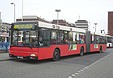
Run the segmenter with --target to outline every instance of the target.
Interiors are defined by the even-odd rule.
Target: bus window
[[[63,40],[64,36],[63,31],[59,30],[57,33],[57,44],[62,44],[63,42]]]
[[[64,31],[63,43],[66,44],[68,44],[68,31]]]
[[[14,31],[13,36],[13,40],[12,38],[13,42],[12,40],[12,45],[17,45],[18,41],[18,31]]]
[[[81,33],[80,33],[79,37],[80,35],[80,42],[78,43],[82,44],[85,43],[85,34]]]
[[[36,31],[19,31],[15,30],[13,33],[12,45],[19,46],[25,46],[38,47],[36,45],[39,43],[37,42],[37,44],[35,44],[36,42],[35,42],[37,38],[36,37]]]
[[[106,37],[104,36],[100,36],[100,44],[105,44],[106,42]]]
[[[69,43],[73,43],[73,32],[71,31],[69,32],[68,33],[68,39]]]
[[[99,41],[99,36],[98,35],[94,35],[94,44],[99,44],[100,40]]]
[[[56,44],[57,42],[56,43],[57,39],[57,31],[56,30],[52,30],[51,33],[51,44]]]
[[[30,31],[30,42],[32,47],[38,47],[38,40],[36,35],[36,31]],[[28,38],[28,40],[29,40],[29,39]]]
[[[23,36],[22,41],[23,45],[27,46],[31,45],[29,43],[30,41],[29,36],[30,32],[28,31],[23,31]]]
[[[79,39],[79,33],[77,33],[77,43],[81,42],[79,41],[80,37]]]
[[[95,35],[91,34],[91,43],[94,43],[94,36]]]
[[[73,32],[73,43],[75,43],[76,45],[77,41],[77,33],[75,32]]]
[[[38,35],[39,41],[39,46],[41,47],[45,47],[50,46],[50,30],[45,28],[40,28],[39,33],[39,37]]]

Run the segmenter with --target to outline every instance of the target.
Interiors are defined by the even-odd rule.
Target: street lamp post
[[[97,23],[94,23],[95,27],[95,34],[96,32],[96,27]]]
[[[57,27],[59,23],[58,17],[59,19],[59,12],[62,10],[59,9],[54,10],[57,12]]]
[[[23,0],[22,1],[22,22],[23,20]]]
[[[0,21],[1,19],[1,11],[0,13]]]
[[[15,21],[15,3],[11,3],[11,5],[14,5],[14,23]]]

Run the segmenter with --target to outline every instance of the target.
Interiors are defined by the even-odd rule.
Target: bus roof
[[[113,36],[109,35],[105,35],[108,37],[113,37]]]
[[[64,30],[68,31],[72,31],[79,32],[86,33],[86,30],[84,29],[73,27],[66,26],[53,24],[52,23],[48,23],[39,21],[17,21],[19,22],[15,22],[14,24],[23,23],[38,23],[39,28],[40,27],[43,27],[53,29]]]
[[[70,31],[81,32],[86,33],[86,30],[84,29],[73,27],[66,26],[53,24],[49,23],[41,22],[39,22],[39,27],[51,28],[52,29],[65,30]]]
[[[100,33],[95,32],[97,33],[93,32],[91,32],[91,34],[93,34],[101,36],[106,36],[106,34]]]

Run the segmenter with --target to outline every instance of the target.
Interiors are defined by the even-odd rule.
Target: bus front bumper
[[[15,56],[11,54],[9,54],[9,58],[10,57],[14,59],[25,59],[30,60],[31,59],[38,60],[38,57],[33,54],[32,54],[29,56]]]

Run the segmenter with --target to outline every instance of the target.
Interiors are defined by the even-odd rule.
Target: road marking
[[[77,75],[78,75],[78,73],[74,73]]]
[[[87,69],[91,66],[95,64],[108,57],[113,54],[113,53],[111,53],[106,56],[96,61],[88,66],[86,66]]]
[[[77,75],[76,74],[72,74],[73,77]]]
[[[72,76],[68,76],[68,78],[72,78]]]
[[[100,59],[89,65],[78,71],[74,74],[73,73],[70,77],[69,75],[68,78],[72,78],[78,75],[79,73],[84,71],[95,64],[108,57],[113,54],[113,53],[111,53],[106,56]]]

